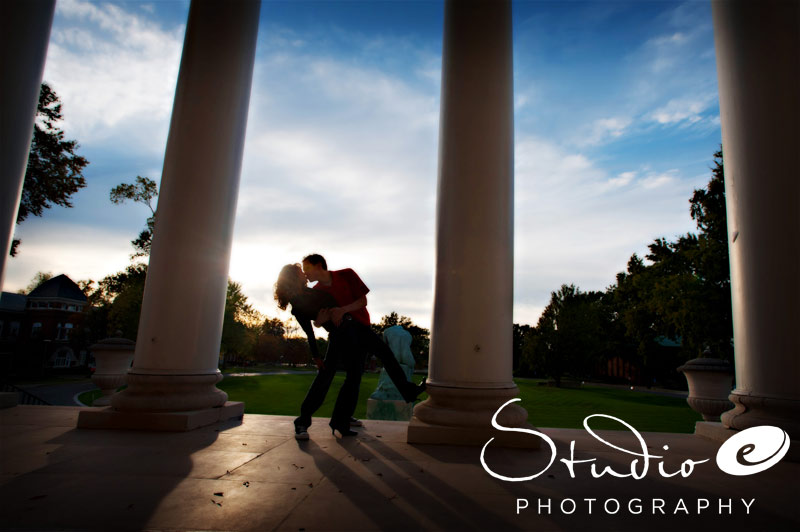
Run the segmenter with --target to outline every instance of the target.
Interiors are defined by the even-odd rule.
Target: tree
[[[530,325],[522,325],[514,323],[513,328],[512,366],[515,371],[519,370],[521,364],[526,335],[528,335],[531,329]],[[530,369],[524,370],[521,373],[529,373]]]
[[[151,213],[146,222],[146,228],[140,232],[139,237],[131,241],[135,251],[131,258],[144,257],[149,255],[151,248],[156,212],[153,206],[152,202],[158,195],[157,183],[147,177],[137,176],[134,183],[129,184],[123,183],[113,188],[110,193],[110,200],[115,204],[122,204],[129,200],[147,206]]]
[[[266,318],[263,323],[261,327],[261,334],[283,338],[286,333],[286,327],[284,323],[278,318]]]
[[[257,344],[259,332],[262,328],[262,316],[249,304],[240,284],[228,279],[220,350],[224,363],[233,360],[251,357]]]
[[[430,334],[429,330],[416,325],[409,317],[398,315],[395,311],[383,316],[379,324],[373,324],[372,327],[376,333],[381,334],[386,328],[399,325],[408,331],[412,336],[411,350],[417,365],[422,367],[427,366],[430,341]]]
[[[26,288],[18,290],[18,294],[27,295],[42,284],[52,278],[53,278],[53,272],[44,272],[40,271],[35,274],[33,278]]]
[[[562,377],[567,374],[577,378],[583,378],[591,374],[599,359],[604,354],[606,342],[604,335],[605,323],[605,314],[602,304],[602,294],[598,292],[582,292],[573,285],[562,285],[558,291],[552,293],[550,302],[543,312],[537,324],[539,338],[537,342],[535,355],[547,374],[554,379],[557,386],[561,385]]]
[[[733,356],[731,302],[726,209],[722,152],[718,150],[714,155],[715,166],[712,170],[712,177],[705,189],[695,190],[690,201],[690,213],[700,231],[697,235],[690,233],[672,243],[660,238],[649,246],[648,256],[655,278],[650,305],[653,312],[659,317],[662,334],[672,338],[680,338],[687,358],[698,356],[707,351],[716,356],[729,359]]]
[[[136,340],[137,336],[147,272],[147,265],[141,264],[132,264],[122,271],[108,276],[100,281],[97,293],[89,297],[98,303],[93,308],[94,316],[89,317],[93,324],[92,329],[104,329],[102,336],[115,336],[120,332],[125,339]]]
[[[44,210],[56,205],[72,208],[71,196],[87,185],[82,171],[89,163],[85,158],[75,153],[79,146],[76,140],[64,140],[64,133],[57,125],[63,118],[60,101],[57,95],[47,83],[42,83],[38,103],[33,135],[16,223],[20,224],[29,216],[42,216]],[[10,256],[16,256],[20,240],[13,239]]]
[[[614,293],[615,309],[626,329],[627,336],[634,341],[638,358],[649,383],[652,377],[669,378],[666,373],[683,361],[709,351],[715,356],[731,359],[733,353],[729,263],[723,156],[721,150],[714,153],[714,165],[711,179],[704,189],[695,190],[690,200],[690,214],[697,224],[698,234],[689,233],[672,242],[660,237],[648,246],[647,264],[634,254],[626,272],[618,274],[616,286],[608,289]],[[682,358],[664,360],[665,354],[658,344],[659,338],[671,339],[681,344]]]

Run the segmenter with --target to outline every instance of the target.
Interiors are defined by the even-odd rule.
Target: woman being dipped
[[[279,307],[285,310],[290,304],[292,313],[307,336],[312,355],[319,370],[301,406],[300,416],[295,420],[295,438],[308,439],[307,429],[311,424],[313,414],[322,404],[341,360],[346,372],[345,380],[339,392],[329,424],[333,432],[339,431],[342,436],[357,435],[350,428],[350,419],[357,405],[359,389],[365,356],[368,351],[381,359],[395,385],[407,402],[413,402],[425,388],[425,384],[417,385],[408,381],[390,349],[373,332],[368,342],[360,342],[354,331],[354,323],[347,314],[338,327],[331,322],[329,309],[338,306],[333,296],[323,291],[310,289],[306,284],[306,277],[298,264],[290,264],[282,268],[275,286],[275,298]],[[324,360],[320,357],[313,329],[312,323],[325,329],[329,332],[328,345]]]

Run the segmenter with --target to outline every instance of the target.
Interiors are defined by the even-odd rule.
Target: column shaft
[[[228,396],[214,386],[222,377],[217,368],[227,284],[229,261],[256,45],[260,2],[256,0],[217,2],[194,0],[191,5],[164,164],[155,227],[133,367],[130,371],[127,390],[114,396],[111,404],[119,411],[171,411],[192,410],[222,405]]]
[[[800,438],[800,338],[797,331],[800,318],[800,157],[800,4],[794,1],[768,0],[757,2],[732,0],[712,3],[717,61],[728,217],[737,386],[730,398],[737,408],[722,415],[723,424],[736,430],[764,424],[776,425],[788,431],[793,438]]]
[[[428,386],[429,399],[417,407],[408,434],[409,441],[452,443],[486,442],[485,436],[491,429],[490,419],[499,406],[518,393],[512,377],[513,246],[513,85],[511,3],[505,0],[481,1],[448,1],[445,7],[439,152],[439,172],[437,206],[437,245],[434,302]],[[521,407],[512,405],[505,409],[500,420],[509,426],[521,426],[528,415]],[[449,430],[440,427],[458,427],[457,434]]]
[[[38,100],[55,6],[55,0],[7,0],[0,3],[0,64],[2,68],[0,79],[0,158],[0,236],[0,289],[3,285],[6,262],[9,256],[28,160]]]

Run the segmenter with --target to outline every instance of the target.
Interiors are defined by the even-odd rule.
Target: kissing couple
[[[345,380],[339,392],[329,424],[334,435],[337,430],[342,437],[357,435],[350,426],[362,426],[353,416],[357,403],[363,368],[367,353],[375,356],[382,362],[387,373],[405,401],[414,402],[425,389],[425,381],[418,385],[409,380],[391,350],[371,328],[366,294],[370,291],[353,269],[328,271],[326,259],[318,254],[310,254],[303,259],[302,264],[288,264],[282,268],[275,286],[274,296],[279,308],[285,310],[291,304],[291,312],[307,336],[310,349],[318,372],[301,405],[299,417],[294,420],[296,440],[307,440],[313,414],[322,404],[340,363],[346,372]],[[313,329],[315,325],[328,331],[328,346],[324,359],[320,356]],[[307,286],[308,281],[317,283],[312,287]]]

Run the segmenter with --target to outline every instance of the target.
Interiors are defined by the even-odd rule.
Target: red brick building
[[[74,368],[87,365],[87,350],[80,333],[88,308],[87,298],[80,287],[64,274],[47,280],[27,295],[4,292],[0,298],[0,368],[5,374],[44,370],[48,368]]]

